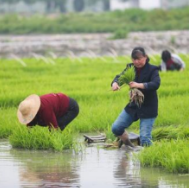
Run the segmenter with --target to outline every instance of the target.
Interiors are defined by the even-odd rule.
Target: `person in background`
[[[148,146],[152,144],[151,140],[153,139],[151,134],[153,125],[156,118],[158,114],[158,101],[157,92],[156,92],[160,85],[159,71],[158,67],[150,64],[149,61],[150,61],[143,47],[137,47],[132,50],[131,56],[133,63],[128,64],[127,66],[134,66],[135,72],[135,80],[129,83],[130,88],[137,88],[143,93],[144,97],[144,101],[140,107],[135,102],[129,102],[112,125],[112,132],[122,140],[124,144],[133,147],[133,144],[130,142],[128,133],[124,130],[127,128],[134,122],[140,119],[140,146]],[[116,76],[112,82],[111,86],[113,91],[116,91],[120,89],[118,80],[121,75],[124,71],[127,71],[127,67],[122,73]]]
[[[183,60],[177,55],[175,54],[171,54],[168,50],[164,50],[163,52],[162,50],[162,56],[161,54],[162,61],[160,67],[159,67],[161,71],[172,71],[176,70],[179,71],[183,71],[185,68],[185,64]]]
[[[51,94],[47,94],[40,96],[33,94],[29,96],[20,103],[18,107],[17,114],[18,119],[20,123],[29,126],[29,127],[37,125],[43,126],[47,126],[51,129],[52,128],[64,130],[67,125],[78,115],[79,111],[79,107],[76,101],[73,99],[62,93],[49,93]]]

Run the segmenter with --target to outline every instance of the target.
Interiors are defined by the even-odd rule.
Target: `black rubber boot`
[[[118,147],[121,148],[122,144],[125,144],[127,146],[134,147],[134,146],[130,140],[129,137],[128,133],[126,131],[120,136],[119,137],[120,139],[118,143]]]

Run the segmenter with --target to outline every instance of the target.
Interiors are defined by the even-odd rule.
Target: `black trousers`
[[[79,108],[78,103],[74,100],[75,99],[69,98],[69,105],[68,110],[65,115],[57,119],[58,125],[62,131],[63,130],[64,130],[67,125],[79,114]]]

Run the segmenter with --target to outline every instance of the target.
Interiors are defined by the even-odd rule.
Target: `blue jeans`
[[[142,119],[141,117],[140,122],[140,145],[144,146],[147,145],[147,146],[152,144],[151,139],[152,141],[152,136],[151,134],[153,125],[156,118],[148,118]],[[117,136],[121,136],[124,132],[126,127],[127,129],[134,121],[132,116],[125,111],[125,109],[123,109],[123,110],[115,121],[112,126],[112,132]]]

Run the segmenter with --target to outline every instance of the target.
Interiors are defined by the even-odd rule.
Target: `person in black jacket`
[[[125,130],[127,128],[135,121],[140,120],[140,146],[148,146],[152,144],[151,140],[153,139],[151,134],[153,125],[156,118],[158,114],[158,99],[156,90],[160,87],[160,79],[159,74],[158,67],[150,64],[149,61],[150,61],[143,47],[137,47],[133,49],[131,55],[133,63],[127,65],[130,66],[134,66],[135,72],[135,80],[129,83],[130,88],[136,88],[140,90],[144,95],[144,101],[141,106],[139,106],[133,102],[128,103],[115,121],[112,126],[112,132],[122,140],[124,144],[134,147],[133,146],[129,139],[128,134]],[[112,82],[111,86],[113,91],[119,90],[120,88],[118,81],[119,78],[122,73],[117,75]],[[127,72],[127,67],[123,70]]]

